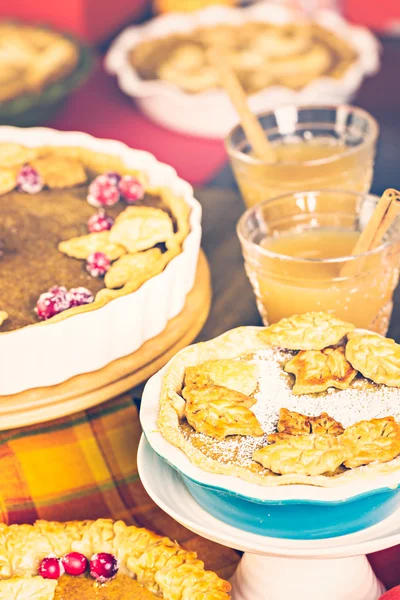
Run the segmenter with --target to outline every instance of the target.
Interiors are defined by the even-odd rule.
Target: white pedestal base
[[[348,558],[322,559],[283,558],[245,553],[231,582],[233,587],[232,600],[294,600],[352,600],[378,600],[385,590],[382,584],[378,581],[373,572],[366,557],[362,555]]]

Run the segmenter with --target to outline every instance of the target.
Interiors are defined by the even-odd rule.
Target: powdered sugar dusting
[[[295,354],[291,351],[268,348],[247,358],[257,365],[259,369],[259,386],[255,395],[257,402],[251,409],[258,419],[265,434],[263,438],[254,438],[250,436],[232,436],[222,440],[215,440],[203,434],[196,433],[190,426],[183,427],[183,434],[207,455],[222,462],[250,468],[254,471],[263,469],[252,460],[253,451],[266,444],[266,436],[276,430],[280,408],[286,408],[310,416],[317,416],[324,411],[342,424],[345,428],[361,420],[393,416],[396,420],[400,420],[400,388],[388,387],[371,383],[360,376],[355,379],[347,390],[338,390],[331,388],[324,393],[297,395],[292,393],[293,376],[284,372],[283,367]]]

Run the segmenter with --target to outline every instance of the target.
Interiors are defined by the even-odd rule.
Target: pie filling
[[[168,392],[169,399],[178,414],[178,432],[171,432],[171,419],[165,424],[165,391],[174,376],[174,364],[165,378],[159,421],[160,428],[165,437],[187,451],[197,464],[205,463],[207,470],[237,475],[261,483],[284,476],[308,477],[321,476],[331,479],[359,467],[389,463],[400,455],[400,344],[372,333],[357,330],[351,325],[324,313],[309,313],[289,318],[256,333],[252,327],[255,351],[232,357],[234,347],[246,346],[246,327],[226,333],[226,345],[217,339],[208,344],[218,346],[220,352],[206,351],[207,342],[200,351],[208,360],[195,363],[181,356],[176,360],[185,365],[183,381],[176,394]],[[229,354],[223,358],[224,346]],[[197,351],[188,349],[192,356]]]
[[[127,575],[122,574],[118,574],[115,578],[103,584],[97,582],[87,575],[76,577],[64,575],[58,580],[53,600],[127,600],[128,598],[134,600],[150,600],[158,597]]]
[[[189,93],[201,92],[219,85],[218,73],[207,57],[207,49],[216,43],[223,46],[226,53],[243,86],[248,94],[255,93],[268,86],[281,85],[295,89],[300,89],[316,78],[321,76],[340,77],[356,59],[356,52],[346,41],[327,29],[317,24],[307,25],[294,24],[282,25],[272,25],[268,23],[253,22],[238,26],[222,25],[198,29],[187,34],[176,34],[143,42],[133,49],[130,56],[131,63],[144,80],[161,79],[174,84]]]
[[[134,291],[147,280],[161,272],[169,261],[181,251],[182,243],[189,231],[189,207],[183,199],[177,197],[167,188],[148,188],[143,174],[126,169],[116,157],[99,154],[77,148],[28,148],[10,143],[2,143],[0,149],[0,203],[0,332],[8,332],[52,318],[59,318],[60,313],[94,308],[102,305],[120,295]]]

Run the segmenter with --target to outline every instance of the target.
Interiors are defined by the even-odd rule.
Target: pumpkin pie
[[[45,322],[55,322],[76,314],[97,309],[118,297],[133,292],[149,279],[162,272],[168,263],[181,252],[183,243],[189,232],[190,208],[184,200],[165,187],[151,188],[144,173],[127,169],[119,158],[78,147],[26,147],[13,143],[0,143],[0,285],[2,292],[0,299],[0,332],[7,332]]]
[[[265,328],[243,327],[231,331],[213,340],[187,348],[171,361],[163,379],[158,425],[165,439],[182,449],[193,463],[208,472],[231,475],[265,486],[300,484],[335,486],[360,477],[372,477],[400,469],[400,433],[399,344],[367,331],[355,330],[354,326],[324,312],[296,315]]]
[[[162,80],[173,84],[187,93],[198,93],[220,86],[218,73],[208,57],[207,51],[212,46],[218,45],[224,48],[225,52],[247,93],[252,94],[270,86],[279,85],[297,90],[302,88],[315,79],[322,76],[336,78],[341,77],[357,58],[357,54],[349,43],[318,23],[304,24],[297,23],[277,24],[259,22],[249,22],[238,25],[221,24],[199,28],[189,34],[179,33],[141,42],[130,53],[130,62],[143,80]]]
[[[126,526],[122,521],[100,520],[95,521],[56,523],[39,521],[32,525],[0,525],[0,600],[73,600],[118,600],[135,599],[139,600],[189,598],[193,600],[229,600],[230,583],[220,579],[214,572],[205,571],[203,562],[198,559],[195,552],[188,552],[167,538],[159,536],[145,529]]]

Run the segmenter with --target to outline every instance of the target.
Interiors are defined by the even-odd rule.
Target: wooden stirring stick
[[[276,162],[277,158],[266,136],[258,119],[250,110],[246,94],[237,77],[230,65],[229,60],[223,48],[215,45],[207,50],[207,55],[211,64],[218,70],[223,87],[228,94],[239,115],[240,121],[247,138],[257,157],[262,160],[269,162]]]
[[[360,235],[352,252],[354,256],[362,254],[379,246],[384,236],[400,213],[400,192],[394,189],[387,189],[383,194],[378,203],[370,219],[365,228]],[[360,269],[360,265],[354,264],[354,261],[350,261],[343,266],[340,273],[340,277],[347,277],[356,274]]]

